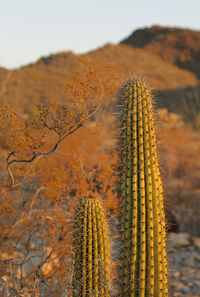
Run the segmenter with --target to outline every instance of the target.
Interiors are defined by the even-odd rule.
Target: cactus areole
[[[91,198],[82,198],[77,206],[74,224],[74,239],[73,243],[74,261],[73,288],[73,296],[94,297],[109,297],[110,271],[110,256],[107,225],[105,216],[101,204],[97,199]]]
[[[121,182],[122,199],[123,203],[122,210],[122,226],[123,248],[123,289],[122,296],[131,297],[164,297],[168,296],[167,279],[167,267],[165,241],[165,220],[163,202],[163,195],[162,184],[160,176],[158,162],[156,146],[156,140],[151,95],[149,89],[142,80],[130,80],[124,85],[120,91],[120,100],[122,104],[121,121],[121,161],[122,165]]]

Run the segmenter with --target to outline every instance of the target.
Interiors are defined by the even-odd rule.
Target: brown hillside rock
[[[134,47],[141,48],[145,49],[146,52],[160,56],[163,59],[176,65],[181,68],[189,70],[195,74],[200,79],[200,31],[191,30],[187,29],[175,28],[156,26],[151,26],[153,27],[136,30],[127,38],[121,41],[121,43],[130,45]]]

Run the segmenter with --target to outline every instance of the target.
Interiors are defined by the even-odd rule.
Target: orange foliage
[[[66,91],[72,100],[71,107],[54,102],[44,105],[39,105],[37,115],[34,121],[29,124],[8,106],[2,105],[0,109],[1,138],[4,148],[8,151],[7,166],[9,175],[4,175],[0,190],[1,191],[0,208],[1,212],[0,221],[1,240],[0,245],[1,274],[4,278],[0,288],[6,288],[18,296],[23,296],[27,291],[30,296],[36,296],[36,292],[42,296],[60,296],[63,289],[70,291],[72,259],[71,248],[71,239],[74,205],[80,197],[92,194],[99,197],[107,210],[112,210],[113,215],[117,214],[119,208],[116,191],[116,174],[117,154],[113,152],[106,152],[106,144],[102,143],[102,138],[99,132],[98,124],[94,122],[95,115],[99,108],[104,96],[112,94],[115,89],[115,75],[103,65],[96,65],[90,60],[83,60],[85,69],[75,75],[73,80],[67,84]]]

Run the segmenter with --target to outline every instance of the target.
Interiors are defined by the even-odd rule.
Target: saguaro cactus
[[[107,225],[105,216],[101,205],[99,201],[93,198],[82,198],[78,204],[76,211],[74,226],[74,239],[73,243],[74,251],[74,264],[73,287],[73,296],[82,296],[84,297],[89,296],[100,297],[109,296],[110,272],[110,256]]]
[[[142,80],[129,80],[122,88],[120,92],[120,97],[123,107],[121,118],[121,156],[122,166],[121,185],[123,204],[122,222],[124,251],[123,254],[123,291],[122,296],[133,297],[164,297],[168,296],[167,281],[167,267],[165,243],[165,220],[163,206],[163,193],[161,180],[159,170],[156,146],[156,139],[151,98],[149,89]]]

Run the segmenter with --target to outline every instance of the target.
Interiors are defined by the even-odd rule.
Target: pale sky
[[[113,43],[117,43],[132,33],[134,30],[156,24],[156,25],[175,26],[200,30],[200,0],[104,0],[11,0],[0,0],[0,66],[8,68],[15,68],[28,63],[35,62],[39,57],[48,55],[52,53],[71,50],[76,53],[84,53],[101,46],[109,42]]]

